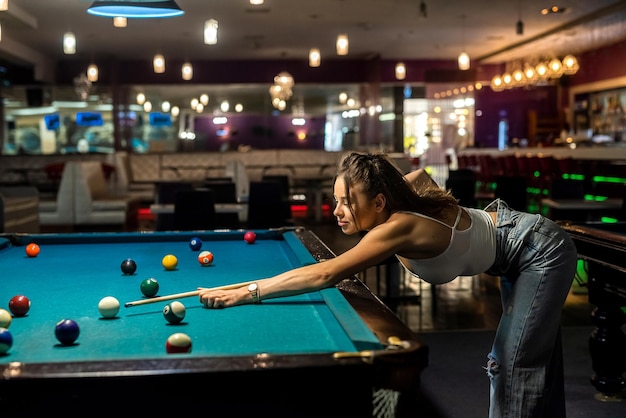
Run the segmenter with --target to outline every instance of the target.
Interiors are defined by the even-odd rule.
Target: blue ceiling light
[[[159,1],[155,0],[137,0],[133,1],[117,0],[110,0],[108,1],[94,1],[87,11],[91,15],[107,17],[111,18],[115,17],[138,18],[164,18],[184,15],[184,11],[178,6],[174,0]]]

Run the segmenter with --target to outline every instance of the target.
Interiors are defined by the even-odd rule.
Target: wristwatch
[[[252,299],[252,303],[256,304],[260,303],[260,295],[257,283],[252,283],[248,286],[248,290],[250,294]]]

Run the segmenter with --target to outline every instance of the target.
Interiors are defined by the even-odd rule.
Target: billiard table
[[[621,329],[626,323],[626,223],[579,222],[561,221],[561,225],[569,234],[575,242],[580,260],[584,262],[585,273],[587,276],[588,300],[595,307],[592,313],[592,321],[595,327],[589,338],[589,348],[592,360],[593,373],[590,380],[594,387],[600,392],[598,397],[619,397],[626,384],[623,375],[626,369],[626,337]]]
[[[243,240],[244,231],[138,232],[120,233],[22,234],[0,235],[0,307],[8,310],[9,298],[20,293],[31,299],[31,310],[24,317],[13,317],[9,330],[13,337],[13,346],[0,360],[0,400],[3,415],[42,416],[56,410],[60,416],[181,416],[185,413],[201,413],[216,416],[318,417],[325,416],[372,416],[376,396],[383,392],[386,400],[417,390],[421,370],[428,365],[428,347],[355,276],[344,280],[334,288],[225,309],[205,309],[196,296],[175,298],[187,307],[182,323],[170,325],[161,313],[170,295],[191,293],[199,287],[211,287],[255,280],[295,267],[320,262],[336,255],[309,229],[296,227],[254,231],[258,237],[252,245]],[[62,319],[74,319],[81,329],[75,344],[64,345],[55,339],[55,324]],[[168,354],[164,346],[169,336],[182,331],[192,339],[191,353]],[[114,296],[122,304],[117,317],[102,318],[97,305],[104,296]],[[188,243],[194,236],[202,239],[202,250],[212,251],[214,259],[210,265],[202,266]],[[140,282],[153,277],[160,283],[155,302],[149,300],[140,292]],[[177,256],[178,264],[174,270],[166,270],[160,262],[167,253]],[[127,258],[135,260],[138,269],[131,275],[123,274],[120,263]],[[36,257],[28,257],[24,248],[33,241],[42,249]]]

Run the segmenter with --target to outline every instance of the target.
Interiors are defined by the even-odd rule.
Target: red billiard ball
[[[78,325],[75,320],[67,319],[63,319],[57,323],[55,329],[55,335],[61,344],[66,345],[70,345],[74,343],[80,334],[80,330]]]
[[[244,235],[244,239],[248,244],[252,244],[255,243],[256,239],[256,234],[252,231],[246,231]]]
[[[40,252],[40,248],[38,244],[34,243],[31,243],[27,245],[25,249],[26,254],[30,257],[36,257]]]
[[[198,256],[198,261],[202,266],[206,266],[210,265],[213,261],[214,257],[212,253],[208,251],[202,251]]]
[[[26,296],[22,295],[16,295],[10,299],[9,304],[9,308],[13,315],[18,317],[25,316],[28,312],[30,308],[31,304],[30,300]]]
[[[167,338],[166,345],[166,352],[169,354],[190,353],[192,349],[192,343],[191,338],[187,335],[183,333],[174,333]]]
[[[136,263],[133,259],[127,258],[121,264],[121,269],[124,275],[131,275],[135,273],[137,268],[137,264]]]

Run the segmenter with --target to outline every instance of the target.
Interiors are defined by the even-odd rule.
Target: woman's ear
[[[382,193],[378,193],[375,198],[375,207],[378,212],[383,211],[386,207],[386,196]]]

